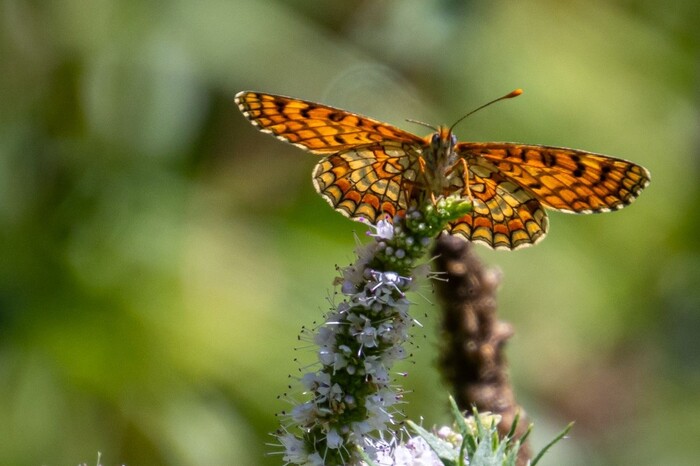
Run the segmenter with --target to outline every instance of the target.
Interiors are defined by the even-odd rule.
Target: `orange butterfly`
[[[355,220],[364,219],[374,223],[383,215],[403,215],[410,204],[426,197],[457,195],[471,198],[474,210],[448,225],[447,232],[499,249],[516,249],[534,244],[545,237],[549,221],[543,207],[570,213],[595,213],[616,210],[630,204],[649,183],[651,175],[645,168],[624,160],[573,149],[512,143],[485,142],[458,142],[451,128],[441,127],[429,136],[422,138],[385,123],[329,106],[283,96],[246,91],[237,94],[235,100],[243,115],[262,131],[312,153],[325,156],[314,168],[313,182],[318,193],[340,213]],[[519,95],[523,91],[517,90],[495,101]]]

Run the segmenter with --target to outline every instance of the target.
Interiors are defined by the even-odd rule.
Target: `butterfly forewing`
[[[321,104],[287,97],[246,91],[237,94],[235,101],[246,118],[263,131],[271,133],[280,139],[298,146],[313,153],[320,154],[334,153],[359,146],[377,144],[386,141],[410,142],[420,144],[423,140],[417,136],[373,119]]]
[[[506,143],[461,143],[456,146],[456,151],[468,161],[483,158],[514,182],[528,190],[546,207],[568,213],[596,213],[619,209],[631,203],[648,184],[650,179],[648,171],[640,166],[624,160],[582,151],[564,148]]]

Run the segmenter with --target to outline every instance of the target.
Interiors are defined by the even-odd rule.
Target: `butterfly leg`
[[[473,198],[471,194],[469,183],[469,175],[468,166],[467,162],[465,158],[460,158],[458,163],[461,163],[463,168],[464,177],[464,181],[467,193],[468,198],[473,202]]]
[[[429,186],[428,180],[426,178],[426,163],[423,157],[418,157],[418,161],[420,172],[425,180],[426,184],[426,186]],[[433,205],[437,205],[437,200],[434,193],[432,191],[429,193]]]
[[[460,164],[462,168],[464,184],[466,190],[467,196],[471,202],[473,199],[470,188],[469,183],[469,177],[468,164],[466,159],[460,158],[457,162],[450,167],[447,171],[448,174],[452,174],[453,170],[455,170]]]

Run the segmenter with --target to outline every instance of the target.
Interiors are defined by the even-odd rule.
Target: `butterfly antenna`
[[[431,125],[421,121],[412,119],[406,119],[407,122],[409,122],[424,126],[431,129],[435,131],[438,131],[438,129]]]
[[[450,128],[450,133],[454,127],[463,120],[469,116],[482,109],[486,107],[499,101],[516,97],[523,93],[522,89],[516,89],[508,94],[493,100],[471,111],[457,120]]]

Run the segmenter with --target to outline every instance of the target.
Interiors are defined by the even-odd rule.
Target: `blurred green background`
[[[105,465],[281,464],[279,456],[268,456],[277,412],[290,406],[276,397],[287,391],[299,397],[297,358],[313,359],[308,350],[295,350],[299,329],[321,319],[337,265],[352,261],[353,233],[364,229],[340,216],[315,194],[309,177],[316,158],[255,131],[233,104],[234,93],[246,89],[285,94],[347,108],[422,134],[427,131],[404,118],[448,124],[480,104],[522,86],[525,95],[479,112],[457,127],[461,140],[514,141],[575,147],[634,160],[652,171],[652,184],[631,208],[612,214],[583,217],[552,213],[550,236],[537,247],[506,254],[479,247],[480,257],[504,271],[499,313],[517,329],[507,349],[517,396],[535,423],[534,444],[541,446],[571,420],[577,421],[571,439],[559,444],[542,465],[695,465],[700,455],[700,148],[699,127],[700,20],[696,2],[617,1],[258,1],[0,1],[0,3],[0,464],[94,464],[99,450]],[[437,314],[426,282],[413,312],[426,327],[417,332],[412,361],[406,363],[407,414],[430,425],[447,421],[446,394],[435,371]]]

